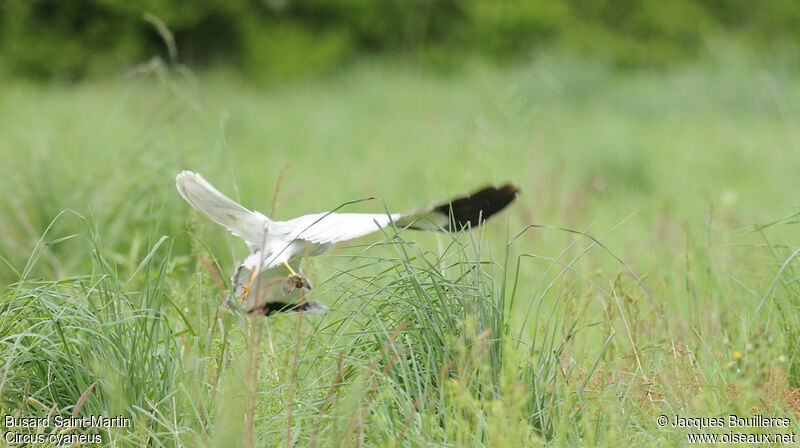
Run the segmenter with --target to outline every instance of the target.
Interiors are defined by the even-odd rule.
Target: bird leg
[[[258,271],[257,269],[253,269],[249,280],[247,285],[243,285],[243,289],[239,296],[240,302],[243,304],[248,297],[250,289],[254,281]]]
[[[284,261],[283,264],[289,271],[292,276],[298,276],[298,275],[287,262]]]

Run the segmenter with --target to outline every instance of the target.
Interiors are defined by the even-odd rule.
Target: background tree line
[[[229,64],[256,78],[284,77],[330,70],[362,55],[401,54],[429,64],[445,66],[474,55],[505,61],[525,56],[532,49],[556,44],[598,55],[623,66],[662,65],[698,54],[707,35],[734,34],[758,46],[779,40],[793,44],[800,35],[800,3],[794,0],[668,0],[345,0],[0,0],[0,61],[10,73],[25,77],[73,79],[120,69],[165,53],[165,46],[154,25],[143,18],[146,12],[162,21],[174,35],[181,61],[193,67]]]

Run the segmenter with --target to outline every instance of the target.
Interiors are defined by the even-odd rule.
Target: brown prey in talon
[[[310,283],[308,281],[304,276],[294,271],[288,263],[284,262],[283,265],[289,270],[290,274],[282,283],[281,288],[282,293],[284,296],[288,295],[295,290],[301,288],[311,289]],[[246,285],[242,285],[242,291],[239,295],[240,303],[244,304],[249,295],[250,290],[257,276],[257,271],[253,270]]]
[[[283,265],[289,270],[290,274],[282,283],[281,287],[281,291],[284,296],[288,295],[292,292],[297,289],[302,288],[310,289],[310,285],[306,279],[301,275],[295,272],[288,263],[284,262],[283,261]]]
[[[290,275],[281,283],[281,293],[285,296],[290,294],[297,289],[302,288],[305,284],[304,278],[299,275]]]

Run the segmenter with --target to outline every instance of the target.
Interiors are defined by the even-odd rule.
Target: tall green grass
[[[729,365],[700,366],[689,349],[672,347],[677,377],[662,385],[653,342],[640,342],[642,318],[630,303],[648,295],[645,282],[623,265],[606,284],[598,277],[583,275],[575,268],[582,255],[595,250],[617,257],[591,235],[579,235],[555,257],[512,251],[519,237],[510,239],[499,261],[487,256],[485,245],[490,244],[480,230],[440,238],[441,248],[432,252],[414,241],[415,232],[392,229],[374,244],[352,247],[350,253],[315,261],[330,264],[330,273],[306,298],[326,298],[333,311],[323,316],[289,314],[271,318],[225,313],[218,306],[227,289],[212,251],[196,242],[190,262],[173,253],[174,237],[155,238],[131,277],[121,277],[108,260],[95,228],[84,220],[84,232],[76,237],[93,261],[91,274],[54,281],[22,279],[3,290],[0,348],[4,361],[0,392],[3,413],[17,416],[66,415],[131,416],[133,427],[101,431],[105,442],[115,446],[473,446],[643,443],[665,438],[647,425],[648,405],[662,412],[678,412],[687,404],[680,388],[696,388],[706,402],[695,409],[699,412],[720,398],[702,382],[690,382]],[[796,257],[784,258],[765,297],[772,301],[773,286],[782,285],[790,292],[795,281]],[[788,347],[793,347],[796,333],[791,326],[791,293],[775,301]],[[521,286],[519,274],[529,260],[539,260],[546,266],[535,287]],[[786,367],[791,379],[797,362],[792,353]],[[604,336],[593,344],[586,344],[594,329]],[[597,300],[602,301],[606,316],[598,318]],[[717,347],[717,341],[706,340],[702,344]],[[572,249],[583,241],[590,242],[579,250]]]
[[[494,262],[483,253],[483,236],[476,232],[444,238],[445,250],[433,254],[407,239],[415,232],[386,233],[385,239],[354,254],[311,294],[333,298],[332,312],[324,316],[289,315],[272,318],[227,315],[216,306],[222,295],[211,279],[219,273],[215,265],[201,260],[210,255],[199,246],[193,272],[180,278],[172,250],[172,237],[155,240],[131,278],[121,278],[107,258],[95,230],[88,225],[82,244],[93,260],[92,274],[53,282],[23,278],[6,288],[2,301],[2,358],[6,360],[2,377],[3,411],[21,417],[51,412],[132,417],[133,428],[103,431],[104,440],[119,446],[189,446],[219,443],[269,445],[288,437],[288,444],[331,446],[447,444],[468,445],[514,442],[527,444],[554,437],[556,423],[580,419],[571,410],[561,415],[559,407],[580,399],[580,391],[566,390],[560,360],[582,318],[567,315],[557,302],[543,310],[541,295],[538,307],[525,311],[537,327],[531,338],[507,321],[518,289],[512,282],[513,261]],[[582,436],[574,429],[558,438],[579,440]]]

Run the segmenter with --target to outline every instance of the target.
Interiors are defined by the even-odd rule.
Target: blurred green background
[[[359,412],[327,408],[326,389],[345,370],[364,379],[381,370],[375,388],[355,380],[343,386],[343,394],[376,397],[354,402],[368,428],[369,446],[537,446],[543,437],[553,445],[674,446],[684,441],[682,430],[657,428],[652,421],[661,413],[696,417],[756,412],[800,417],[800,252],[797,234],[800,161],[800,3],[714,0],[394,1],[50,1],[0,0],[0,286],[0,359],[7,360],[0,378],[0,414],[22,412],[38,417],[52,408],[68,414],[90,384],[98,382],[83,412],[120,412],[137,417],[136,428],[108,434],[140,447],[160,438],[165,446],[241,446],[242,428],[254,429],[263,445],[288,436],[302,441],[312,429],[342,447],[362,436],[337,431]],[[232,267],[246,254],[244,243],[190,208],[175,191],[174,177],[183,168],[199,172],[226,194],[278,220],[338,207],[345,201],[376,196],[346,211],[404,211],[494,182],[514,181],[522,190],[520,199],[480,231],[454,237],[402,231],[420,252],[399,258],[391,234],[366,237],[302,264],[315,287],[308,297],[331,306],[330,314],[301,320],[292,315],[254,321],[268,327],[268,344],[254,345],[246,322],[217,314]],[[425,260],[441,258],[442,267],[482,266],[477,286],[456,272],[451,286],[403,283],[405,266],[422,265],[421,274],[438,278]],[[426,362],[397,374],[392,360],[369,363],[402,321],[414,323],[391,348]],[[455,372],[443,380],[454,363],[474,367],[475,376]],[[242,415],[242,397],[251,397],[256,421]],[[603,241],[603,249],[587,238],[557,227],[584,231]],[[511,297],[504,273],[520,274]],[[476,306],[468,307],[461,291],[473,291]],[[529,224],[540,226],[507,243]],[[255,372],[259,382],[244,382],[246,372]],[[434,293],[449,300],[420,300]]]
[[[184,228],[188,209],[174,191],[174,174],[183,169],[195,170],[251,208],[268,212],[281,168],[290,163],[276,201],[276,220],[333,208],[350,199],[375,196],[394,210],[413,208],[490,182],[515,181],[525,193],[505,225],[492,228],[505,236],[529,224],[545,224],[603,233],[624,221],[623,231],[612,232],[606,240],[642,273],[680,279],[689,248],[702,264],[712,256],[706,243],[710,231],[721,244],[733,244],[743,227],[783,217],[797,201],[800,136],[797,123],[800,4],[788,1],[681,0],[668,3],[626,0],[490,1],[163,1],[5,1],[0,2],[0,72],[6,81],[0,90],[0,145],[4,174],[0,180],[0,250],[12,268],[0,271],[2,281],[16,281],[44,230],[63,209],[74,209],[95,223],[120,265],[131,270],[154,233],[176,235]],[[32,272],[47,279],[83,273],[92,260],[76,254],[75,240],[47,246],[48,256]],[[213,225],[204,221],[205,237],[229,266],[244,250]],[[66,217],[54,225],[54,237],[81,233],[84,225]],[[558,234],[554,238],[531,237],[530,248],[559,250],[564,240]],[[376,204],[362,204],[352,210],[375,211]]]
[[[167,53],[155,21],[172,31],[180,60],[192,67],[233,66],[251,79],[268,80],[329,72],[366,55],[398,55],[423,65],[445,69],[475,56],[506,62],[525,58],[529,51],[556,46],[605,58],[622,67],[659,66],[702,55],[708,36],[736,36],[759,50],[773,50],[777,41],[784,41],[794,53],[800,30],[800,9],[793,0],[758,1],[750,0],[678,0],[667,2],[643,0],[513,0],[500,2],[481,0],[211,0],[192,2],[176,0],[150,0],[133,2],[122,0],[4,0],[0,5],[0,52],[3,66],[14,75],[75,80],[88,75],[114,73],[160,53],[166,60],[177,55]]]

